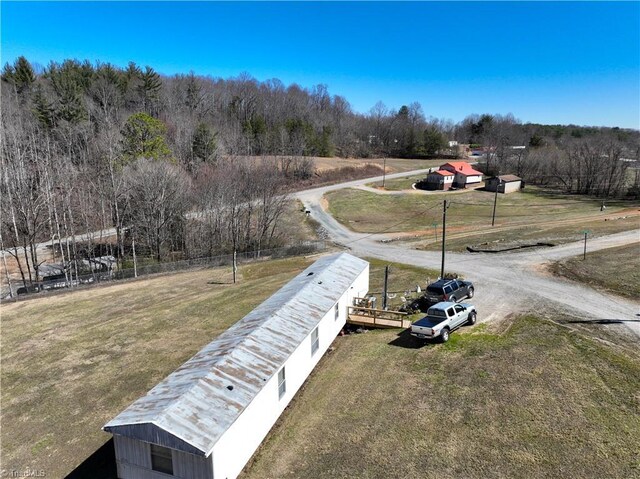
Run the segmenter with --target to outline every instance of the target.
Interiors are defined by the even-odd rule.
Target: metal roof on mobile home
[[[346,253],[322,257],[241,320],[210,343],[141,398],[104,426],[105,431],[185,451],[194,454],[208,456],[218,440],[286,361],[357,278],[368,266],[367,262]]]

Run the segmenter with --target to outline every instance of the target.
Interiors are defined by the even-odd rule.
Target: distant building
[[[138,478],[159,479],[171,477],[206,479],[231,479],[237,477],[346,322],[348,310],[356,297],[365,297],[369,286],[369,263],[346,253],[322,257],[237,323],[209,344],[150,391],[102,428],[113,434],[118,477],[122,479]]]
[[[521,178],[517,176],[513,175],[502,175],[490,178],[486,180],[485,185],[485,189],[489,191],[495,192],[497,188],[498,193],[509,193],[519,191],[523,188],[523,183]]]
[[[458,141],[448,141],[448,144],[449,148],[456,147],[458,146]]]
[[[424,181],[422,182],[424,186],[421,185],[423,189],[432,190],[449,190],[452,186],[455,178],[455,174],[449,171],[445,170],[438,170],[429,173]]]
[[[441,170],[445,170],[455,174],[453,185],[454,187],[463,188],[468,185],[478,183],[482,181],[482,172],[476,170],[468,163],[464,161],[454,161],[446,163],[440,167]]]

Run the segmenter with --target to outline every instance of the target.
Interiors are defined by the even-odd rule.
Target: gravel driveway
[[[487,321],[505,316],[511,313],[535,312],[550,315],[564,313],[588,321],[597,321],[611,328],[619,328],[623,325],[640,339],[640,303],[600,292],[572,281],[550,275],[542,265],[546,263],[577,255],[582,253],[583,243],[577,242],[546,249],[531,249],[514,252],[487,255],[482,253],[446,253],[446,270],[459,272],[475,284],[476,294],[472,301],[479,308],[479,321]],[[350,249],[357,255],[436,269],[440,269],[441,256],[439,252],[413,250],[406,246],[379,242],[385,234],[369,234],[353,232],[336,221],[322,206],[322,198],[325,193],[339,189],[353,187],[381,180],[382,177],[360,180],[299,192],[293,195],[301,200],[312,216],[326,231],[330,239]],[[589,240],[589,251],[640,242],[640,229]],[[387,175],[387,179],[419,174],[428,170],[416,171]],[[380,224],[381,232],[387,226]]]

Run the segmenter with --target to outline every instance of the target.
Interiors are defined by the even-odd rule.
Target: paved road
[[[546,263],[582,253],[583,243],[577,242],[552,248],[489,255],[480,253],[470,254],[446,253],[446,270],[461,273],[475,284],[477,293],[473,301],[478,307],[482,321],[503,317],[509,313],[540,312],[552,315],[556,312],[566,312],[588,321],[608,320],[613,328],[623,324],[640,338],[640,303],[600,292],[575,282],[550,276],[542,266]],[[336,221],[322,206],[322,197],[327,192],[381,180],[377,177],[295,193],[333,241],[349,248],[358,256],[371,257],[440,270],[441,256],[439,252],[413,250],[405,245],[379,242],[385,234],[369,234],[353,232]],[[589,240],[589,251],[640,242],[640,229]],[[386,176],[391,178],[417,174],[421,172],[408,172]],[[380,224],[380,230],[384,231],[385,225]]]

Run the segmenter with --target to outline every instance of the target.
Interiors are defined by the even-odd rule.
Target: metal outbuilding
[[[369,263],[346,253],[322,257],[237,323],[210,343],[145,395],[104,426],[104,430],[113,434],[119,478],[166,478],[167,474],[183,478],[234,478],[240,473],[282,412],[346,322],[348,308],[356,297],[363,297],[369,289]]]
[[[523,183],[521,178],[517,176],[513,175],[501,175],[495,177],[489,178],[485,183],[485,188],[487,191],[496,192],[496,188],[498,193],[509,193],[519,191],[523,188]]]

